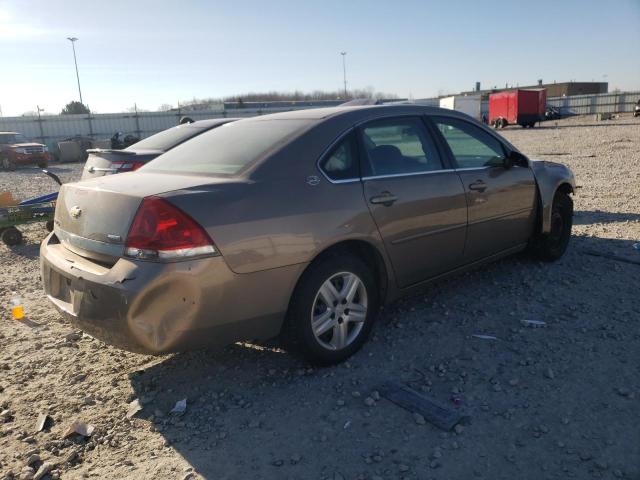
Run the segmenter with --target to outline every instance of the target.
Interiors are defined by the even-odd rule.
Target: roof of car
[[[208,119],[195,121],[185,125],[188,125],[201,128],[208,128],[216,126],[221,124],[228,123],[234,121],[239,120],[239,118],[216,118],[214,119]]]
[[[455,112],[452,110],[415,104],[395,104],[391,105],[376,105],[354,106],[343,106],[297,110],[266,115],[258,117],[251,117],[252,120],[320,120],[335,116],[357,112],[361,114],[374,113],[396,113],[400,114],[407,113],[430,113],[434,114],[439,113],[450,113]]]

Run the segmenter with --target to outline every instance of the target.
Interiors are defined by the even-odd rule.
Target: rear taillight
[[[144,162],[136,162],[138,161],[128,162],[119,161],[112,163],[112,168],[116,170],[118,174],[119,173],[134,171],[138,169],[144,165]]]
[[[158,259],[176,259],[207,255],[213,255],[217,252],[211,239],[207,233],[198,223],[185,213],[164,199],[152,196],[144,198],[136,213],[128,234],[125,247],[125,255],[130,257],[149,260]]]

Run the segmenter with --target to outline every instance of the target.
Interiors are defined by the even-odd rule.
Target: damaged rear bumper
[[[241,340],[258,340],[270,338],[279,333],[290,294],[300,269],[297,265],[248,274],[237,274],[231,271],[221,256],[171,263],[147,262],[120,258],[111,266],[101,265],[67,250],[52,233],[41,243],[40,258],[43,287],[49,299],[67,320],[90,335],[120,348],[140,353],[159,354],[210,346],[222,346]]]

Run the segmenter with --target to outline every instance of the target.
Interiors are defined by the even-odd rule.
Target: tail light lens
[[[177,259],[216,254],[217,252],[211,239],[207,233],[198,223],[185,213],[164,199],[152,196],[144,198],[136,213],[128,234],[125,247],[125,255],[134,258],[151,260],[156,259],[166,260]]]
[[[137,161],[127,162],[119,161],[112,163],[112,167],[119,173],[125,172],[134,171],[138,169],[144,165],[144,162],[135,162]]]

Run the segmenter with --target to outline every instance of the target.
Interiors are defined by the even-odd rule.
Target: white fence
[[[293,108],[276,108],[264,110],[251,109],[225,110],[221,108],[215,110],[151,112],[100,114],[53,115],[43,116],[0,117],[0,131],[14,131],[22,133],[27,137],[45,143],[51,148],[57,142],[73,136],[84,136],[96,139],[109,139],[116,131],[134,135],[143,138],[177,125],[182,116],[187,116],[195,120],[229,117],[247,117],[289,110]]]
[[[569,115],[591,114],[602,113],[613,113],[632,112],[635,106],[640,99],[640,92],[622,92],[620,93],[611,93],[595,95],[583,95],[577,96],[549,98],[546,104],[559,108],[562,114]]]
[[[55,143],[63,139],[79,135],[99,139],[108,139],[117,131],[143,138],[178,124],[180,117],[187,115],[195,120],[226,117],[247,117],[270,113],[306,108],[310,106],[297,106],[257,109],[241,109],[225,110],[221,105],[220,109],[192,111],[149,112],[79,115],[63,115],[35,117],[0,117],[0,131],[16,131],[53,147]],[[547,104],[559,108],[563,115],[569,115],[620,112],[631,112],[640,98],[640,92],[625,92],[602,94],[547,98]],[[422,99],[415,103],[438,106],[438,99]],[[482,101],[482,114],[488,114],[488,101]]]
[[[603,113],[616,113],[633,112],[635,106],[640,99],[640,92],[622,92],[618,93],[613,93],[571,96],[563,97],[551,97],[547,99],[547,105],[558,108],[563,116],[592,114]],[[488,115],[488,99],[482,102],[481,110],[482,114]]]

